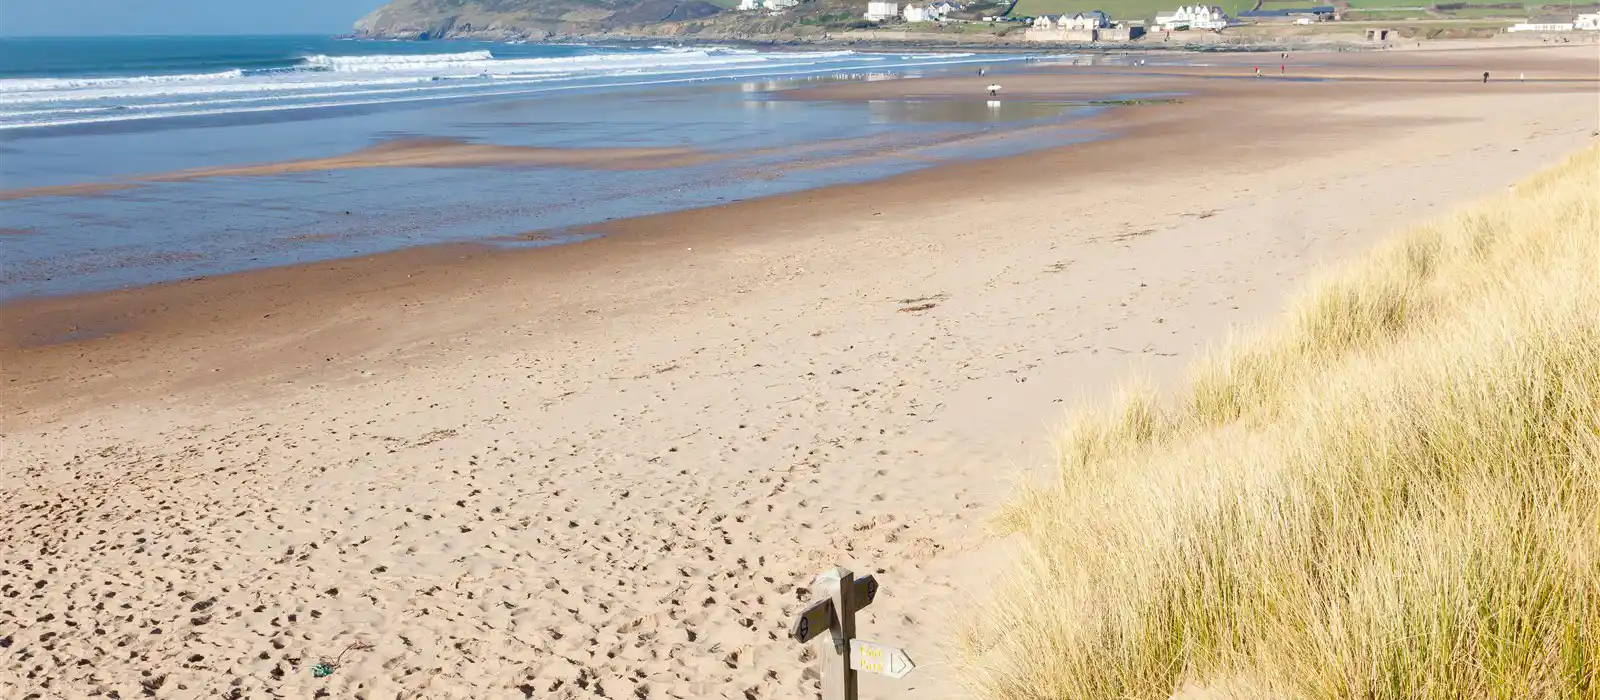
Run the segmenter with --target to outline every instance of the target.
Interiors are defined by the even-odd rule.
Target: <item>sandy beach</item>
[[[1183,92],[1178,102],[1113,107],[1089,123],[1115,135],[1092,143],[937,168],[883,180],[609,223],[596,241],[531,250],[444,246],[0,306],[4,444],[0,449],[0,696],[117,697],[813,698],[816,654],[784,636],[816,573],[836,562],[876,574],[884,589],[860,620],[860,635],[909,649],[921,667],[908,679],[865,678],[863,698],[957,698],[939,642],[1006,550],[985,536],[985,519],[1018,478],[1049,462],[1051,429],[1074,402],[1103,396],[1131,369],[1160,385],[1233,326],[1269,318],[1316,269],[1465,200],[1498,190],[1592,141],[1600,127],[1599,76],[1593,46],[1427,53],[1415,68],[1386,53],[1295,54],[1285,72],[1310,80],[1245,79],[1259,57],[1219,57],[1214,67],[1143,74],[1116,68],[1072,77],[1046,67],[1004,78],[1004,98]],[[971,100],[986,77],[843,83],[784,96],[828,100]],[[618,152],[617,168],[694,154]],[[476,152],[454,155],[488,167],[517,158]],[[327,678],[312,673],[321,658],[338,663]],[[1529,79],[1476,81],[1482,70]]]

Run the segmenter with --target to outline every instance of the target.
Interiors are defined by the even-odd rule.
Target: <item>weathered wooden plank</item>
[[[849,642],[855,635],[856,592],[855,577],[851,571],[842,567],[837,567],[819,577],[819,586],[832,600],[835,613],[831,644],[824,645],[823,664],[823,700],[858,700],[856,671],[850,665],[850,649]]]
[[[805,643],[826,632],[834,625],[834,612],[833,601],[827,597],[812,602],[804,609],[798,613],[791,627],[790,636],[799,642]]]
[[[869,575],[857,577],[854,582],[856,590],[855,597],[858,611],[868,606],[875,600],[879,587],[874,575]]]

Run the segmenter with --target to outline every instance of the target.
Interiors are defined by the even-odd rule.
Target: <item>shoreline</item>
[[[55,196],[79,197],[139,187],[148,183],[170,183],[221,177],[248,177],[349,169],[399,167],[496,169],[524,165],[632,170],[700,163],[737,156],[808,148],[792,147],[730,153],[704,152],[688,148],[552,148],[474,143],[451,138],[400,138],[344,154],[287,161],[214,166],[176,172],[139,174],[110,181],[0,190],[0,201]],[[1068,76],[1052,65],[1024,65],[1003,72],[1009,85],[1001,99],[1056,102],[1071,101],[1108,108],[1110,112],[1054,124],[1016,127],[1001,134],[974,134],[953,140],[988,139],[1039,130],[1081,129],[1105,133],[1112,142],[1148,121],[1132,111],[1180,108],[1191,91],[1201,99],[1225,98],[1239,91],[1216,81],[1249,77],[1246,56],[1235,62],[1203,67],[1167,66],[1150,67],[1102,66]],[[418,260],[440,260],[431,250],[447,251],[445,258],[470,250],[473,257],[500,254],[544,254],[548,250],[518,251],[505,244],[551,237],[606,235],[610,229],[651,229],[653,218],[704,209],[713,210],[815,191],[851,189],[926,175],[928,167],[873,180],[822,185],[789,193],[554,230],[536,229],[477,241],[416,245],[377,253],[241,270],[140,284],[112,290],[24,296],[0,301],[0,320],[9,320],[10,329],[0,328],[0,342],[10,349],[51,344],[45,332],[25,331],[26,340],[18,341],[15,327],[33,327],[32,317],[61,315],[63,305],[78,299],[96,307],[95,297],[273,270],[286,270],[325,263],[343,265],[404,252]],[[853,81],[833,85],[794,88],[774,93],[773,100],[818,102],[931,101],[967,102],[977,80],[951,74],[874,83]],[[1372,66],[1353,56],[1334,55],[1314,67],[1297,66],[1294,78],[1347,83],[1404,83],[1412,90],[1446,90],[1449,83],[1477,83],[1477,77],[1452,77],[1450,64],[1400,70]],[[984,157],[933,166],[934,171],[958,168],[985,161],[1022,162],[1034,157],[1052,157],[1087,145],[1083,142],[1014,155]],[[1537,77],[1517,82],[1516,89],[1600,85],[1599,74],[1592,76]],[[1107,100],[1119,94],[1163,94],[1174,96],[1150,100]],[[1062,77],[1071,77],[1073,90],[1064,92],[1054,88]],[[1478,52],[1467,52],[1454,63],[1471,64]],[[53,334],[72,337],[79,329],[65,327]],[[1140,90],[1130,90],[1128,80],[1137,81]],[[102,331],[89,331],[90,337],[103,337]],[[41,315],[33,310],[42,306],[50,310]],[[37,234],[19,229],[17,235]]]
[[[306,322],[289,312],[313,296],[366,299],[410,288],[420,295],[446,293],[471,287],[445,281],[446,289],[429,289],[455,273],[508,280],[530,264],[557,274],[585,274],[621,259],[642,265],[665,247],[739,243],[738,239],[709,233],[772,217],[805,216],[814,222],[862,217],[884,193],[923,198],[976,179],[1012,188],[1038,179],[1043,171],[1077,166],[1101,180],[1144,169],[1138,158],[1162,153],[1161,143],[1173,130],[1215,139],[1231,130],[1204,123],[1219,108],[1281,92],[1315,92],[1333,83],[1226,80],[1228,68],[1165,68],[1158,72],[1109,67],[1090,74],[1067,74],[1045,67],[1007,75],[1007,99],[1084,99],[1137,85],[1137,92],[1190,91],[1178,102],[1113,107],[1101,114],[1069,122],[1070,126],[1105,131],[1110,137],[1020,154],[945,164],[860,183],[831,185],[757,198],[552,231],[538,229],[493,240],[413,246],[373,254],[238,271],[104,291],[25,298],[0,303],[0,364],[14,368],[78,345],[97,355],[125,342],[138,346],[160,337],[178,338],[195,331],[214,333],[234,319],[274,318],[286,332]],[[982,80],[969,77],[941,76],[878,82],[854,82],[784,91],[778,99],[823,101],[965,99]],[[1363,95],[1449,93],[1462,81],[1415,75],[1384,78],[1340,75],[1338,89],[1357,100]],[[520,250],[506,241],[539,239],[556,233],[580,240]],[[1550,82],[1498,86],[1517,91],[1565,89]],[[501,153],[502,147],[485,147],[494,154],[471,153],[472,158],[521,159],[521,152]],[[226,172],[294,165],[290,163],[216,168]],[[159,175],[106,186],[133,186]],[[1320,71],[1348,71],[1344,66],[1321,66]],[[547,149],[524,149],[543,159]],[[1578,84],[1600,83],[1599,79],[1572,79]],[[673,152],[666,157],[696,157],[691,153]],[[620,162],[643,156],[627,151]],[[1075,89],[1063,93],[1062,79]],[[273,292],[261,298],[258,288]]]
[[[391,286],[398,283],[391,275],[411,277],[436,264],[450,265],[452,261],[495,266],[495,259],[588,257],[586,253],[563,254],[568,249],[605,247],[628,235],[668,235],[673,243],[705,240],[678,229],[703,226],[699,219],[741,215],[744,210],[772,208],[786,210],[810,205],[816,198],[843,201],[856,208],[875,196],[863,188],[894,189],[910,186],[927,192],[966,180],[975,173],[994,173],[1039,157],[1071,155],[1092,160],[1150,122],[1127,107],[1072,122],[1073,126],[1117,130],[1097,148],[1093,141],[1010,156],[977,159],[908,172],[866,182],[824,186],[729,203],[643,216],[568,229],[559,233],[578,235],[603,234],[598,238],[533,250],[519,250],[490,241],[414,246],[379,253],[144,284],[115,290],[40,296],[0,302],[0,351],[53,346],[50,336],[73,335],[82,329],[33,330],[42,319],[82,313],[93,321],[84,325],[112,325],[117,331],[88,330],[87,336],[102,338],[137,328],[137,323],[120,322],[108,324],[98,319],[152,317],[161,308],[207,303],[198,298],[177,305],[160,298],[168,292],[195,287],[247,288],[257,283],[252,277],[262,276],[261,284],[276,285],[275,276],[303,273],[312,279],[354,274],[358,280],[375,273],[385,278],[377,284]],[[876,83],[855,82],[844,88],[802,88],[778,99],[833,101],[909,98],[908,92],[885,88],[890,85],[966,85],[979,82],[967,77],[939,77]],[[38,189],[121,188],[186,176],[180,173],[134,177],[125,182],[93,183]],[[1089,89],[1073,96],[1100,94],[1113,81],[1084,76],[1079,82]],[[225,171],[275,168],[278,164],[214,168]],[[818,213],[846,218],[859,213],[837,213],[830,207]],[[1032,82],[1054,81],[1059,75],[1032,76]],[[545,235],[554,232],[534,230],[512,236]],[[1037,94],[1012,90],[1007,96],[1033,97]],[[127,311],[115,310],[125,299],[134,300]],[[1137,109],[1170,108],[1176,105],[1138,105]],[[648,241],[648,245],[665,244],[668,240]],[[697,221],[691,227],[679,221]],[[211,296],[209,289],[196,296]],[[521,261],[500,264],[519,266]],[[1173,87],[1169,81],[1158,86]]]
[[[1273,315],[1322,262],[1340,259],[1468,199],[1491,193],[1595,139],[1594,91],[1568,85],[1208,80],[1185,102],[1106,111],[1118,137],[1034,154],[941,167],[861,185],[832,187],[610,223],[603,239],[533,251],[436,249],[246,273],[54,302],[59,316],[124,313],[131,327],[100,339],[0,352],[8,462],[0,472],[0,563],[42,584],[17,599],[24,627],[9,647],[58,692],[137,694],[144,670],[196,693],[379,695],[716,698],[804,696],[816,687],[815,658],[784,634],[814,575],[836,561],[879,577],[883,594],[861,617],[863,636],[910,649],[922,668],[906,680],[863,679],[863,697],[932,700],[959,697],[937,642],[1004,552],[984,523],[1013,485],[1005,476],[1050,463],[1047,430],[1073,402],[1110,393],[1109,379],[1139,369],[1159,386],[1233,326]],[[968,92],[980,78],[837,85],[809,98],[889,99]],[[1131,77],[1006,76],[1008,94],[1062,94]],[[324,679],[307,667],[359,641],[369,645]],[[1592,56],[1550,57],[1587,77]],[[128,645],[103,655],[95,628]]]

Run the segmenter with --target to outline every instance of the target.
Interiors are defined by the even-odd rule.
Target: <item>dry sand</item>
[[[808,698],[817,684],[812,653],[782,636],[813,575],[835,560],[878,575],[884,589],[862,618],[861,635],[909,648],[923,667],[905,681],[865,678],[863,698],[954,696],[937,643],[964,599],[981,591],[1002,552],[983,537],[983,519],[1007,492],[1009,476],[1047,462],[1049,428],[1073,399],[1102,394],[1130,368],[1164,382],[1207,341],[1273,312],[1318,263],[1360,250],[1393,229],[1508,184],[1591,140],[1600,120],[1594,83],[1503,84],[1219,80],[1180,75],[1124,79],[1131,89],[1184,89],[1184,103],[1115,109],[1100,121],[1121,137],[1032,155],[948,167],[879,182],[622,222],[600,241],[534,251],[429,249],[4,307],[4,459],[0,471],[0,694],[191,697]],[[838,87],[837,99],[962,93],[980,80],[925,80]],[[1084,93],[1095,79],[1043,74],[1005,77],[1008,95]],[[1560,76],[1593,81],[1593,51],[1540,54]],[[356,644],[329,678],[315,678],[311,666]],[[1523,57],[1483,51],[1474,61],[1513,67]]]

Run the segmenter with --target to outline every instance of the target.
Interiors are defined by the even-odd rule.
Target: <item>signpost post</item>
[[[897,679],[905,677],[916,667],[904,650],[855,638],[855,614],[875,600],[878,589],[876,578],[870,575],[857,578],[848,568],[836,567],[818,576],[815,588],[820,597],[799,611],[791,627],[790,636],[803,644],[827,632],[829,637],[822,656],[823,668],[823,700],[858,700],[858,671],[881,674]]]
[[[858,610],[852,572],[848,569],[837,567],[819,577],[822,594],[830,597],[835,616],[830,630],[831,644],[826,644],[823,656],[823,699],[828,700],[858,700],[856,672],[849,663],[850,641],[855,637],[855,614]]]

